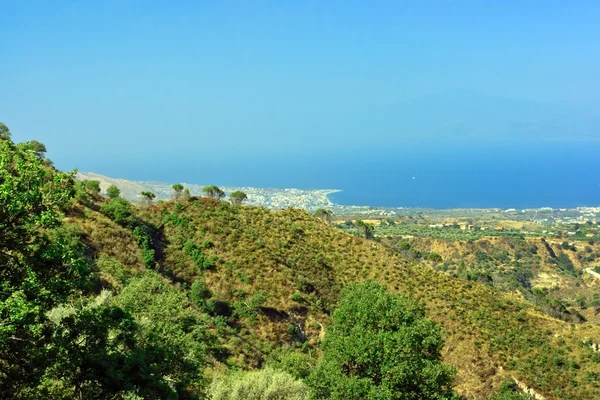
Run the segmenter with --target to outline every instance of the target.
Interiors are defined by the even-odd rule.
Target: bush
[[[203,279],[198,279],[193,282],[191,287],[189,297],[192,302],[200,307],[205,307],[206,301],[208,299],[211,297],[211,293],[205,283]]]
[[[248,372],[236,373],[216,377],[212,382],[208,391],[208,398],[212,400],[269,400],[274,399],[297,400],[309,400],[309,390],[303,382],[294,378],[284,371],[278,371],[267,367],[261,370]]]
[[[130,225],[133,221],[133,217],[131,211],[131,206],[129,202],[122,198],[118,197],[112,199],[106,204],[101,208],[101,212],[106,215],[110,218],[115,222],[121,225]]]
[[[450,365],[442,364],[440,351],[443,345],[441,329],[425,318],[423,310],[416,302],[388,292],[374,281],[345,287],[339,308],[335,311],[323,345],[323,360],[312,372],[308,381],[314,390],[315,398],[339,400],[361,399],[434,399],[438,400],[455,398],[451,387],[455,371]]]

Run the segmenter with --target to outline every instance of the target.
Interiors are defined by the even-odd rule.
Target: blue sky
[[[600,123],[600,1],[338,1],[214,1],[0,1],[0,91],[0,119],[10,127],[16,141],[35,138],[47,144],[49,154],[61,169],[102,170],[126,161],[177,163],[177,159],[217,161],[304,157],[335,152],[377,151],[450,145],[463,139],[485,145],[496,140],[596,140]],[[436,114],[450,105],[454,111]]]

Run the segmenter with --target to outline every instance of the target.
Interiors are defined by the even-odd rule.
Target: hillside
[[[153,227],[150,236],[157,263],[154,268],[186,290],[194,281],[203,279],[210,293],[208,301],[216,320],[223,324],[219,340],[227,350],[226,362],[246,367],[258,367],[282,344],[307,351],[319,343],[329,322],[329,313],[337,302],[341,288],[352,282],[374,279],[391,289],[417,299],[425,304],[428,316],[445,328],[447,335],[443,358],[458,369],[456,389],[469,398],[484,398],[496,389],[503,377],[511,376],[549,399],[594,398],[600,395],[597,387],[600,370],[600,358],[588,343],[600,341],[600,327],[573,325],[547,316],[543,311],[482,284],[467,282],[410,262],[384,245],[339,232],[305,211],[293,209],[275,211],[201,198],[193,198],[188,201],[167,202],[146,208],[133,208],[135,217]],[[98,256],[108,254],[128,268],[144,269],[140,252],[133,258],[131,249],[138,240],[127,230],[112,222],[99,212],[85,206],[67,220],[81,227],[85,240]],[[265,297],[259,307],[251,306],[258,297]],[[105,200],[96,199],[94,205],[101,206]],[[118,290],[107,278],[105,285]]]
[[[378,369],[384,358],[398,364],[396,354],[414,339],[426,347],[410,354],[418,359],[442,360],[456,368],[455,390],[466,398],[490,399],[507,379],[527,391],[547,399],[592,399],[600,396],[599,326],[590,324],[574,324],[549,316],[544,307],[534,307],[513,294],[504,294],[484,283],[468,281],[411,260],[388,244],[356,237],[334,228],[308,212],[292,208],[273,210],[196,197],[144,206],[133,205],[117,195],[110,199],[99,196],[97,187],[74,181],[73,174],[60,172],[26,144],[16,145],[2,138],[0,150],[0,314],[0,397],[22,399],[205,398],[208,382],[242,381],[252,375],[235,375],[235,369],[255,370],[263,377],[275,366],[303,392],[328,385],[318,377],[329,377],[327,368],[337,365],[327,349],[328,338],[344,329],[335,311],[344,305],[347,318],[356,305],[345,301],[351,283],[370,281],[368,285],[352,289],[370,333],[386,339],[390,327],[396,336],[392,347],[363,343],[367,349],[389,352],[369,364]],[[393,312],[373,321],[370,304],[361,303],[361,292],[378,300],[378,312],[386,312],[382,304],[400,305]],[[445,341],[437,338],[436,329],[411,301],[421,301],[426,316],[445,329]],[[431,392],[426,398],[453,398],[446,384],[434,385],[447,394],[440,397]],[[334,372],[352,380],[358,366],[351,360],[348,372]],[[421,372],[412,364],[394,366],[419,377]],[[376,399],[380,385],[369,379],[377,374],[360,378],[374,386]],[[443,366],[444,374],[443,382],[452,382],[451,370]],[[397,317],[414,321],[399,330]],[[424,328],[433,334],[423,337],[418,329]],[[463,264],[474,262],[465,252]],[[398,379],[395,371],[385,379]]]

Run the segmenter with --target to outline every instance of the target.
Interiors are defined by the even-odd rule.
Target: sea
[[[418,207],[439,209],[456,208],[571,208],[583,206],[600,206],[600,141],[574,142],[543,142],[523,144],[498,143],[481,146],[423,146],[417,149],[396,147],[388,149],[381,147],[376,150],[358,149],[350,150],[328,149],[315,153],[278,152],[275,156],[263,152],[244,156],[222,156],[213,160],[185,157],[160,160],[158,154],[151,163],[136,159],[128,165],[109,163],[79,167],[83,171],[91,171],[113,177],[135,180],[194,183],[204,185],[214,184],[225,186],[314,189],[336,189],[341,191],[329,195],[336,204],[381,207]]]

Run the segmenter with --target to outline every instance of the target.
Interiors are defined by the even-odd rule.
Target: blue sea
[[[516,145],[502,144],[482,146],[447,146],[443,148],[423,147],[416,149],[390,149],[341,151],[332,149],[309,155],[279,154],[275,156],[260,154],[244,157],[223,156],[213,160],[185,157],[149,162],[130,160],[126,164],[117,162],[105,163],[97,162],[78,167],[83,171],[92,171],[109,176],[134,180],[147,180],[232,186],[316,189],[338,189],[342,191],[331,195],[331,199],[337,204],[397,207],[455,208],[459,207],[480,208],[496,207],[513,208],[599,206],[600,202],[600,142],[584,142],[574,143],[552,142],[539,144]]]

